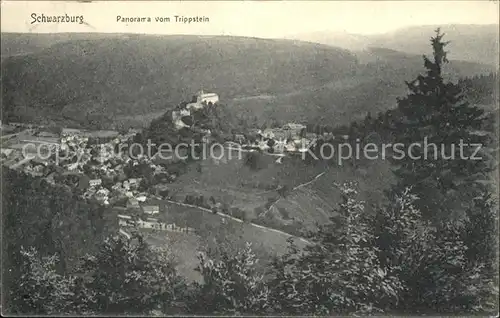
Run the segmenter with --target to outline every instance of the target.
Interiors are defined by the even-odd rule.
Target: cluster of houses
[[[115,201],[122,198],[125,198],[145,201],[146,194],[138,191],[138,187],[142,179],[140,178],[131,178],[126,180],[122,182],[118,182],[109,189],[102,184],[102,180],[99,178],[89,180],[88,185],[89,185],[84,192],[83,197],[88,199],[92,198],[104,205],[109,205],[111,199],[115,199]]]
[[[153,176],[164,175],[175,181],[176,175],[167,173],[155,156],[151,158],[139,155],[131,157],[128,151],[122,152],[115,151],[118,145],[126,143],[139,131],[130,130],[125,134],[121,134],[115,131],[91,131],[76,129],[64,128],[57,133],[46,132],[46,127],[20,124],[12,127],[18,131],[11,134],[5,134],[8,130],[2,124],[1,157],[2,164],[14,169],[20,169],[33,175],[43,177],[49,182],[54,184],[58,182],[69,183],[80,189],[83,198],[92,199],[105,206],[110,205],[115,206],[116,202],[126,201],[125,210],[139,211],[144,215],[154,215],[159,213],[159,205],[148,203],[151,194],[145,193],[146,189],[140,189],[142,178],[127,178],[125,171],[125,167],[146,166],[152,171]],[[191,110],[197,110],[208,105],[218,104],[219,98],[217,94],[200,91],[194,96],[192,101],[183,108],[173,112],[172,119],[177,128],[188,127],[181,119],[191,116]],[[175,231],[180,231],[175,225],[163,225],[155,220],[152,224],[149,220],[139,222],[141,227],[157,228]],[[43,147],[26,147],[29,145],[43,145]],[[79,180],[75,182],[65,182],[65,179]],[[192,229],[182,229],[182,231],[192,231]],[[210,135],[210,131],[205,131],[206,135]],[[43,152],[38,148],[44,148]]]
[[[118,202],[125,202],[121,212],[129,211],[150,217],[160,213],[159,204],[152,203],[150,199],[151,195],[139,188],[143,178],[127,178],[123,169],[127,166],[147,165],[155,175],[165,173],[164,167],[153,162],[152,158],[139,155],[132,158],[128,152],[118,153],[114,151],[116,145],[127,142],[137,131],[132,131],[128,134],[121,134],[111,131],[100,131],[96,133],[74,129],[63,129],[60,134],[49,133],[40,131],[40,127],[23,127],[21,132],[6,138],[2,138],[1,157],[2,163],[12,169],[20,169],[27,173],[44,178],[50,183],[55,184],[64,179],[77,179],[73,186],[80,189],[83,198],[93,200],[105,206],[114,206]],[[150,228],[176,232],[193,232],[193,229],[179,227],[174,224],[165,224],[146,216],[145,220],[136,220],[136,226],[143,228]],[[38,142],[44,142],[48,145],[45,149],[53,154],[45,156],[33,151],[23,154],[23,149],[33,150],[24,146],[28,143]],[[130,220],[124,225],[124,220],[132,218],[122,214],[119,218],[120,226],[130,226]],[[110,185],[108,181],[105,185],[104,180],[115,180]]]
[[[149,217],[145,220],[127,215],[123,215],[119,214],[118,216],[119,226],[124,227],[134,227],[146,229],[153,229],[162,231],[184,233],[194,233],[195,229],[188,227],[181,227],[176,225],[175,223],[169,224],[162,222],[156,218]]]
[[[145,189],[140,190],[140,185],[144,178],[138,177],[127,177],[125,171],[126,167],[133,167],[140,166],[147,167],[152,173],[153,177],[158,176],[168,176],[166,169],[161,165],[154,162],[154,158],[139,154],[136,156],[132,156],[126,151],[120,153],[115,151],[115,147],[120,143],[127,142],[128,138],[126,139],[116,138],[109,140],[107,144],[101,144],[91,145],[86,149],[90,149],[90,159],[75,163],[70,167],[84,175],[88,175],[93,176],[84,194],[85,198],[93,198],[105,205],[111,204],[109,202],[125,199],[141,202],[145,202],[146,196]],[[110,183],[103,185],[103,180],[114,180]],[[172,179],[176,176],[170,176]],[[88,164],[90,160],[91,164]]]
[[[36,128],[20,126],[19,124],[15,126],[9,125],[8,129],[5,129],[5,124],[2,128],[1,145],[1,159],[2,165],[15,169],[23,169],[27,172],[37,175],[43,172],[44,168],[49,162],[51,153],[53,153],[59,148],[59,140],[58,135],[46,132],[39,132]],[[4,133],[7,131],[15,131],[12,133]]]
[[[82,197],[89,199],[93,199],[104,205],[109,205],[111,201],[115,201],[122,198],[132,198],[145,196],[138,190],[141,178],[127,178],[124,169],[128,166],[144,165],[150,168],[154,175],[166,174],[164,167],[153,162],[153,158],[143,156],[131,157],[128,151],[119,152],[115,151],[117,146],[121,143],[125,143],[138,132],[133,130],[124,135],[114,131],[87,131],[76,129],[64,129],[58,134],[43,131],[39,128],[28,127],[9,138],[8,134],[2,136],[2,150],[1,154],[2,164],[13,169],[19,169],[35,176],[43,177],[49,182],[55,184],[57,180],[68,178],[78,179],[75,185],[82,190]],[[104,180],[113,180],[113,184],[104,184]],[[44,146],[36,147],[39,143]]]
[[[189,232],[194,229],[180,228],[173,224],[164,224],[151,217],[160,213],[159,204],[150,201],[156,197],[141,185],[144,179],[139,176],[127,176],[126,169],[137,166],[146,166],[152,173],[153,177],[165,175],[172,182],[177,175],[168,173],[157,157],[131,156],[128,151],[116,152],[118,146],[128,142],[139,131],[131,130],[124,134],[113,131],[91,131],[64,128],[60,133],[47,132],[41,127],[18,126],[14,132],[6,135],[2,133],[1,146],[1,159],[3,164],[15,169],[21,169],[30,174],[43,177],[51,183],[60,182],[61,178],[78,179],[76,183],[83,198],[94,200],[105,206],[116,206],[116,202],[125,202],[124,211],[135,211],[147,217],[142,221],[123,214],[119,215],[119,226],[135,226],[176,232]],[[285,153],[303,153],[319,137],[315,134],[307,133],[304,124],[289,123],[281,127],[270,129],[256,129],[244,134],[236,134],[232,143],[249,151],[260,150],[265,152],[284,156]],[[218,94],[200,91],[193,98],[192,102],[172,112],[172,121],[177,129],[191,128],[192,124],[186,120],[194,111],[219,102]],[[43,147],[26,147],[26,144],[43,145]],[[221,206],[208,206],[216,212]],[[37,151],[33,148],[43,148],[44,152]],[[210,136],[211,132],[207,130],[204,136]],[[25,157],[26,149],[31,156]],[[231,147],[231,142],[227,145]]]
[[[289,123],[279,128],[268,128],[263,130],[257,129],[251,130],[247,136],[240,134],[235,135],[234,141],[245,149],[258,150],[275,154],[296,153],[306,152],[309,146],[315,142],[317,138],[317,135],[305,132],[306,126],[294,123]]]
[[[235,134],[232,143],[236,143],[245,149],[252,150],[259,150],[275,154],[294,153],[299,153],[306,152],[310,145],[314,143],[317,138],[316,134],[306,132],[306,126],[298,123],[288,123],[283,126],[278,128],[258,129],[251,130],[248,134]],[[219,96],[214,93],[206,93],[202,91],[193,96],[193,101],[185,106],[172,111],[172,122],[177,129],[187,128],[191,128],[190,116],[192,115],[192,111],[201,109],[209,105],[216,105],[219,101]],[[208,129],[207,131],[203,131],[206,140],[208,140],[211,133]],[[231,141],[226,146],[231,147]]]

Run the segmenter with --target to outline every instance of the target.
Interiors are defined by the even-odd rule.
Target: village
[[[245,133],[234,134],[231,141],[226,141],[225,146],[230,149],[244,150],[251,151],[258,150],[271,155],[282,157],[286,154],[299,154],[307,151],[308,148],[316,142],[319,136],[315,133],[307,132],[305,125],[296,123],[287,123],[281,127],[260,129],[251,129]],[[191,117],[193,113],[207,107],[219,104],[219,96],[215,93],[206,93],[200,90],[193,98],[192,102],[187,104],[183,107],[179,107],[172,112],[172,121],[176,129],[191,128]],[[210,140],[210,130],[201,130],[205,135],[203,140]],[[331,134],[324,134],[320,138],[328,138]]]
[[[130,129],[125,133],[109,130],[90,131],[82,129],[63,128],[59,129],[20,123],[11,123],[2,126],[1,165],[43,178],[52,184],[63,184],[68,186],[84,199],[95,201],[104,206],[118,209],[119,224],[124,227],[132,225],[168,231],[189,231],[189,229],[180,229],[174,224],[163,224],[158,220],[151,217],[160,214],[161,200],[170,200],[168,184],[175,181],[178,175],[178,165],[184,162],[186,158],[173,156],[171,160],[158,160],[158,156],[133,155],[129,152],[116,151],[121,145],[133,143],[133,138],[142,130]],[[317,135],[305,132],[305,125],[289,123],[279,128],[253,129],[247,134],[235,134],[231,140],[224,143],[225,149],[251,152],[258,151],[264,154],[277,157],[276,164],[281,164],[283,157],[307,151],[307,147],[315,142]],[[216,105],[219,101],[218,94],[200,91],[186,107],[172,111],[172,123],[177,129],[192,128],[186,125],[185,118],[204,107]],[[199,206],[213,210],[216,214],[223,204],[212,199],[194,203]],[[204,140],[209,141],[211,132],[206,130]]]

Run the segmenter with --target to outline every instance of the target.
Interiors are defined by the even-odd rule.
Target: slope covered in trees
[[[248,112],[250,117],[257,116],[259,125],[272,118],[282,121],[298,120],[303,121],[312,120],[332,124],[354,120],[357,115],[369,111],[383,111],[394,106],[394,97],[404,93],[404,79],[417,75],[421,57],[415,55],[377,50],[370,53],[370,62],[366,64],[364,56],[331,46],[287,40],[272,40],[236,37],[220,37],[121,35],[94,35],[86,37],[80,33],[71,37],[43,35],[47,44],[39,44],[29,35],[16,35],[18,40],[3,40],[6,47],[26,47],[27,54],[4,58],[2,62],[3,115],[17,121],[24,120],[69,126],[84,126],[90,128],[108,128],[114,125],[145,125],[154,116],[178,104],[200,89],[215,91],[234,113]],[[492,70],[491,66],[472,62],[452,61],[449,73],[455,77],[467,74],[482,74]]]
[[[268,119],[274,119],[285,123],[289,121],[298,121],[334,126],[357,120],[362,120],[368,112],[374,114],[396,108],[396,98],[405,94],[407,89],[405,81],[418,75],[421,70],[422,55],[404,53],[399,51],[373,48],[361,53],[355,53],[359,62],[355,73],[340,79],[330,82],[325,85],[302,89],[284,94],[275,94],[250,99],[236,100],[231,101],[230,108],[236,112],[248,114],[248,116],[258,116],[260,124]],[[476,63],[456,60],[451,60],[443,72],[443,77],[454,81],[467,76],[486,74],[495,71],[493,67]],[[449,46],[452,50],[456,43],[452,42]]]
[[[113,218],[106,209],[96,203],[83,201],[68,187],[64,185],[52,185],[42,178],[36,178],[19,171],[3,168],[2,173],[2,205],[3,247],[4,255],[10,255],[2,259],[3,265],[6,298],[10,297],[9,290],[15,286],[21,274],[21,247],[29,248],[35,248],[40,255],[47,256],[56,254],[58,261],[54,265],[60,273],[71,272],[81,256],[88,252],[94,251],[98,242],[116,229]]]
[[[212,37],[178,36],[119,35],[102,39],[92,35],[87,39],[78,38],[58,43],[32,54],[10,57],[2,61],[3,115],[37,120],[37,114],[83,124],[87,115],[87,121],[98,120],[100,116],[109,116],[98,121],[108,125],[119,115],[139,115],[162,110],[179,103],[200,89],[215,91],[225,100],[235,97],[292,91],[300,88],[321,85],[352,73],[356,63],[355,57],[347,51],[317,44],[280,40],[216,36]]]
[[[169,255],[153,249],[139,235],[133,239],[113,238],[105,241],[95,255],[84,258],[77,274],[60,274],[54,269],[55,257],[39,257],[34,249],[21,250],[21,274],[14,299],[7,308],[7,312],[31,314],[137,314],[150,315],[156,313],[162,315],[181,314],[226,315],[347,315],[414,314],[471,314],[492,315],[498,310],[498,277],[495,273],[495,253],[496,239],[494,234],[495,204],[486,198],[463,226],[447,223],[438,230],[423,219],[413,204],[415,197],[407,190],[392,198],[388,204],[381,206],[375,215],[365,213],[365,204],[357,198],[356,183],[337,185],[342,193],[342,199],[332,224],[324,225],[309,238],[314,242],[302,250],[291,244],[289,252],[264,269],[258,265],[259,261],[249,244],[243,249],[226,249],[227,245],[218,246],[219,253],[200,254],[198,268],[203,278],[201,283],[188,284],[174,271]]]

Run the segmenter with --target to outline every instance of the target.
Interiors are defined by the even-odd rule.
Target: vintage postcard
[[[339,316],[498,315],[498,301],[499,3],[494,1],[1,1],[1,214],[2,238],[1,313],[5,316],[237,316]]]

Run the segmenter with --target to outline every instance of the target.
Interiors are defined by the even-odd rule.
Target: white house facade
[[[219,102],[219,96],[215,93],[206,93],[202,90],[203,91],[198,92],[196,96],[197,97],[197,101],[196,102],[200,104],[204,103],[208,104],[210,103],[215,104]]]

